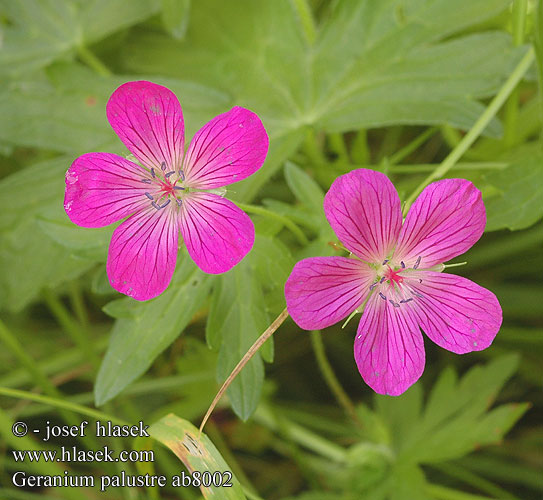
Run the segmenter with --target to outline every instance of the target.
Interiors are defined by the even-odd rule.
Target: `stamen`
[[[422,283],[423,281],[423,280],[419,278],[419,283]]]
[[[379,282],[381,284],[387,279],[384,277],[383,276]]]
[[[401,268],[404,269],[406,268],[404,267],[406,267],[404,262],[402,260],[401,262],[400,265],[401,263]]]
[[[400,307],[400,304],[395,302],[391,299],[389,299],[389,302],[395,307]]]
[[[415,296],[419,298],[423,298],[425,297],[421,294],[413,290],[411,290],[411,293]]]
[[[166,162],[162,162],[161,164],[161,168],[164,172],[166,169]]]
[[[371,285],[370,284],[369,290],[372,291],[373,291],[378,284],[379,283],[375,283]]]
[[[176,201],[179,207],[183,206],[182,205],[182,201],[181,199],[177,199],[176,197]]]
[[[154,168],[151,168],[151,174],[153,178],[156,178],[156,176]]]
[[[386,301],[387,299],[385,295],[381,292],[379,292],[379,296],[384,300]]]
[[[386,265],[389,261],[389,259],[385,259],[382,264],[382,265]]]
[[[419,256],[414,266],[413,265],[413,269],[417,269],[419,267],[421,260],[421,256]]]
[[[146,192],[144,193],[147,198],[151,200],[154,200],[153,196],[150,193]]]
[[[181,179],[181,181],[185,181],[185,176],[183,170],[180,170],[179,173],[179,175]]]
[[[407,303],[414,300],[413,298],[407,298],[409,299],[404,299],[399,302],[401,303]]]
[[[175,171],[171,171],[165,174],[165,178],[169,178],[171,175],[175,174]]]
[[[157,204],[157,203],[153,201],[151,204],[156,210],[160,210],[162,207]]]
[[[171,200],[172,199],[168,199],[164,204],[160,206],[161,209],[166,207],[166,206],[170,204]]]
[[[180,190],[185,190],[186,188],[179,186],[173,186],[173,189]]]
[[[151,179],[143,178],[142,177],[141,182],[148,184],[152,184],[152,183]]]

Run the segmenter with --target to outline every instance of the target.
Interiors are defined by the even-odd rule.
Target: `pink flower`
[[[214,274],[226,272],[242,260],[254,244],[254,227],[249,217],[234,204],[212,190],[246,178],[258,170],[264,162],[268,148],[268,138],[260,119],[250,111],[238,106],[214,118],[196,133],[185,154],[184,149],[184,124],[181,106],[175,95],[165,87],[145,81],[124,83],[113,94],[107,103],[107,116],[111,126],[139,163],[108,153],[88,153],[77,158],[66,173],[65,210],[72,222],[84,227],[101,227],[129,217],[113,231],[107,262],[107,273],[112,286],[117,290],[138,300],[151,299],[166,290],[174,272],[178,249],[178,234],[180,230],[190,256],[203,271]]]
[[[414,202],[403,224],[399,197],[392,183],[384,174],[359,168],[335,180],[325,198],[324,205],[325,214],[335,233],[354,257],[320,257],[304,259],[296,264],[285,286],[286,302],[290,315],[301,328],[309,330],[325,328],[337,322],[365,304],[354,345],[355,359],[364,381],[378,393],[398,396],[419,379],[424,369],[425,355],[421,329],[438,345],[458,354],[485,349],[491,344],[501,325],[502,310],[494,294],[465,278],[440,272],[445,268],[442,263],[467,251],[482,235],[487,220],[480,192],[471,182],[460,179],[446,179],[429,185]]]

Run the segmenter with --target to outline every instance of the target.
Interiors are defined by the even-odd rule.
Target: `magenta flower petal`
[[[76,159],[66,173],[65,180],[66,184],[64,206],[66,212],[71,221],[83,227],[102,227],[118,221],[127,216],[141,209],[145,204],[145,196],[146,186],[140,181],[146,174],[145,170],[136,164],[116,155],[107,153],[89,153],[81,156]]]
[[[184,124],[181,106],[175,94],[165,87],[146,81],[136,81],[124,84],[117,88],[109,100],[106,109],[107,117],[112,127],[125,145],[142,164],[150,168],[165,166],[166,171],[174,171],[181,163],[184,151]]]
[[[285,294],[288,312],[294,321],[302,328],[309,330],[320,329],[330,326],[344,318],[360,306],[369,293],[369,287],[376,275],[375,271],[360,261],[343,257],[316,257],[302,260],[296,264],[285,285]]]
[[[410,308],[394,307],[375,292],[369,299],[359,325],[354,347],[355,359],[360,373],[367,384],[377,393],[395,396],[401,394],[420,378],[423,372],[425,363],[425,356],[423,338],[415,316]]]
[[[480,192],[471,182],[461,179],[446,179],[431,184],[424,189],[412,206],[403,225],[395,252],[395,256],[409,266],[421,256],[419,268],[427,268],[440,263],[445,262],[467,251],[482,236],[486,222],[485,208]]]
[[[170,283],[176,264],[178,248],[178,225],[174,212],[166,209],[160,210],[150,207],[126,219],[114,232],[109,248],[107,264],[107,272],[111,285],[120,292],[132,297],[137,300],[147,300],[155,297],[164,291]]]
[[[346,248],[366,262],[381,262],[391,253],[399,235],[402,221],[400,199],[391,181],[382,173],[365,169],[358,169],[337,178],[326,195],[324,202],[324,210],[327,218],[336,235]]]
[[[189,254],[198,266],[205,272],[215,274],[226,272],[240,262],[253,246],[255,235],[254,226],[249,216],[230,201],[212,193],[200,192],[192,192],[183,199],[180,221],[180,229]]]
[[[239,107],[234,107],[229,111],[214,118],[200,129],[193,138],[187,151],[183,164],[183,169],[187,185],[201,189],[211,189],[224,186],[245,179],[261,167],[267,155],[269,140],[262,123],[256,114],[246,109]]]
[[[458,354],[482,350],[488,347],[495,337],[502,323],[502,311],[496,296],[490,291],[463,277],[444,273],[430,272],[420,272],[424,277],[421,283],[415,282],[412,286],[420,296],[417,300],[412,302],[419,325],[432,341],[444,348]]]

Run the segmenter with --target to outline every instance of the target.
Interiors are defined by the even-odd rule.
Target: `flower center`
[[[392,307],[398,308],[414,300],[424,298],[417,290],[417,286],[422,283],[421,273],[418,269],[422,258],[418,257],[416,261],[409,269],[403,261],[396,263],[392,262],[388,259],[376,266],[377,274],[376,281],[369,287],[371,292],[377,293],[380,298]]]
[[[403,269],[401,269],[393,270],[389,265],[388,267],[384,274],[384,278],[390,282],[390,284],[395,284],[400,285],[404,280],[404,279],[400,274]]]
[[[180,207],[182,206],[182,193],[188,189],[183,185],[185,178],[184,174],[182,170],[176,171],[166,171],[166,164],[163,162],[160,170],[154,168],[150,168],[149,175],[141,179],[142,182],[151,186],[149,191],[145,192],[145,196],[149,199],[153,208],[160,210],[168,206],[172,200]]]

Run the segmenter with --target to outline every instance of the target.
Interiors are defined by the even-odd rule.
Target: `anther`
[[[421,256],[419,256],[414,266],[413,265],[413,269],[417,269],[419,267],[421,260]]]
[[[171,171],[165,174],[165,178],[168,178],[175,173],[175,171]]]
[[[379,283],[375,283],[371,285],[370,284],[369,290],[372,291],[373,291],[378,284]]]
[[[146,192],[144,193],[147,198],[151,200],[154,200],[153,196],[150,193]]]
[[[404,262],[402,260],[401,262],[400,265],[401,263],[401,268],[404,269],[406,268],[404,267],[406,267]]]
[[[389,302],[395,307],[400,307],[400,304],[395,302],[391,299],[389,299]]]
[[[161,209],[166,207],[171,201],[171,199],[168,199],[164,204],[160,206]]]
[[[389,261],[389,259],[385,259],[382,264],[382,265],[386,265]]]
[[[180,170],[179,173],[179,175],[181,179],[181,181],[185,181],[185,176],[183,170]]]
[[[152,183],[151,179],[143,178],[142,177],[141,182],[148,184],[152,184]]]
[[[387,279],[384,277],[383,276],[379,282],[381,284]]]
[[[414,300],[412,299],[414,298],[407,298],[409,299],[404,299],[399,302],[401,303],[407,303]]]
[[[166,169],[166,164],[167,163],[163,162],[161,164],[161,168],[164,172]]]
[[[422,283],[423,280],[419,278],[419,283]]]
[[[384,300],[386,301],[387,299],[385,295],[381,292],[379,292],[379,296]]]
[[[176,197],[176,201],[179,207],[183,206],[182,205],[182,201],[181,199],[177,199]]]
[[[425,297],[421,294],[413,290],[411,290],[412,294],[417,297],[419,298],[423,298]]]
[[[179,190],[185,190],[185,188],[180,186],[173,186],[174,189]]]
[[[162,207],[157,204],[157,203],[153,201],[151,204],[156,210],[160,210]]]
[[[151,174],[153,178],[156,178],[156,176],[154,168],[151,168]]]

